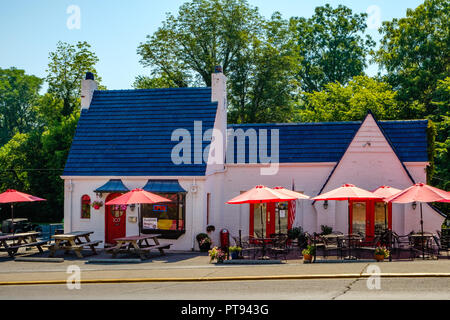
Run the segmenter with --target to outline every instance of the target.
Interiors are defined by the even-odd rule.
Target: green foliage
[[[327,235],[332,233],[333,231],[332,227],[325,225],[321,225],[321,235]]]
[[[355,76],[346,86],[339,83],[330,83],[326,85],[323,91],[310,93],[304,92],[305,103],[300,108],[298,116],[300,121],[308,122],[327,121],[354,121],[363,119],[370,109],[378,119],[395,119],[399,108],[396,98],[396,92],[387,84],[366,76]]]
[[[80,96],[81,86],[80,84],[86,73],[87,72],[92,72],[97,82],[100,83],[101,79],[98,75],[94,66],[98,61],[97,57],[90,49],[91,46],[86,42],[79,42],[74,45],[63,42],[58,42],[57,47],[55,52],[50,52],[49,57],[49,61],[46,80],[49,83],[48,92],[52,94],[57,98],[63,100],[62,116],[69,116],[73,111],[79,107],[78,100]]]
[[[450,18],[450,0],[426,0],[415,9],[408,9],[405,18],[385,21],[380,29],[382,37],[380,49],[374,53],[375,59],[386,71],[386,79],[398,92],[398,97],[400,101],[423,104],[425,108],[422,112],[418,112],[408,115],[412,118],[422,118],[427,115],[439,113],[439,109],[431,102],[439,80],[442,80],[449,75],[450,67],[450,52],[449,48],[450,38],[449,22]]]
[[[324,7],[316,7],[314,15],[310,18],[291,18],[291,24],[296,28],[296,38],[299,44],[300,66],[298,77],[302,90],[307,92],[320,91],[329,83],[337,82],[345,84],[355,76],[362,75],[366,66],[366,56],[375,43],[368,35],[364,36],[367,27],[366,22],[367,14],[353,14],[352,10],[342,5],[334,9],[327,3]]]
[[[309,255],[313,256],[315,254],[316,250],[316,248],[315,247],[311,245],[307,245],[307,247],[306,248],[302,250],[302,255]]]
[[[153,77],[143,76],[141,75],[136,77],[135,81],[132,86],[136,89],[144,89],[165,88],[170,88],[177,87],[177,84],[166,76],[157,77]]]
[[[149,78],[138,78],[134,86],[140,88],[146,88],[161,84],[165,87],[174,84],[179,87],[206,85],[211,87],[211,75],[216,65],[221,65],[229,80],[229,121],[233,123],[287,121],[291,120],[294,107],[292,101],[295,90],[294,79],[298,66],[298,56],[288,22],[282,19],[280,14],[276,13],[268,20],[261,17],[257,9],[252,7],[244,0],[193,0],[182,4],[176,16],[168,14],[161,27],[151,35],[147,36],[147,41],[138,47],[138,54],[142,57],[141,63],[151,69]]]
[[[33,109],[34,104],[38,98],[40,88],[43,80],[35,76],[25,74],[25,71],[16,68],[4,69],[0,69],[0,146],[4,145],[17,133],[27,133],[35,126],[35,113]]]

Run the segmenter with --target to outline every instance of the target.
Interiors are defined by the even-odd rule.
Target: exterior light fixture
[[[102,193],[100,192],[96,192],[96,195],[98,198],[102,198]]]
[[[136,206],[135,204],[132,204],[129,206],[131,211],[134,211]]]
[[[324,210],[325,209],[329,208],[328,207],[328,200],[325,200],[323,203]]]
[[[415,202],[413,202],[412,205],[413,210],[415,210],[417,206],[417,203]]]

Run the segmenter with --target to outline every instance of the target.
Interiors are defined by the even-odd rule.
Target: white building
[[[292,187],[312,197],[340,186],[347,182],[367,190],[373,190],[382,185],[403,189],[417,182],[426,182],[427,152],[427,121],[377,121],[370,113],[360,122],[263,124],[227,125],[226,77],[220,72],[212,75],[212,88],[181,88],[138,90],[119,90],[99,91],[92,75],[82,82],[82,112],[62,178],[65,182],[64,231],[93,230],[92,239],[110,243],[114,238],[142,233],[161,233],[174,250],[199,249],[194,236],[205,231],[207,225],[215,225],[217,235],[222,228],[227,228],[232,236],[253,234],[262,228],[258,205],[227,205],[226,201],[257,185]],[[316,202],[305,200],[296,202],[295,220],[289,223],[292,210],[286,210],[287,203],[264,206],[264,230],[268,234],[294,226],[301,226],[305,231],[318,232],[322,224],[344,233],[348,232],[348,203],[343,201]],[[350,207],[352,221],[351,232],[360,232],[370,238],[384,226],[384,207],[381,202],[351,202]],[[138,210],[133,207],[102,206],[97,210],[91,206],[96,199],[104,203],[122,193],[135,188],[142,188],[171,198],[174,202],[155,205],[142,205],[140,209],[142,220],[138,219]],[[398,235],[420,230],[420,210],[412,206],[394,204],[388,215],[389,224]],[[424,231],[436,232],[444,221],[444,215],[426,204],[423,208]]]

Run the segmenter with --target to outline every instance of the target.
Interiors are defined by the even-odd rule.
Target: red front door
[[[126,205],[106,205],[105,208],[105,242],[109,244],[115,244],[114,238],[125,237],[126,233]],[[109,195],[106,199],[105,203],[121,195],[120,193],[114,193]]]
[[[369,242],[373,240],[375,236],[380,235],[387,229],[392,230],[392,204],[385,205],[383,201],[359,201],[355,200],[350,202],[349,206],[350,216],[350,233],[357,233],[364,236],[365,240]]]
[[[268,237],[275,233],[287,233],[288,226],[288,218],[291,213],[288,210],[288,202],[283,202],[281,203],[270,203],[254,204],[250,204],[250,212],[249,231],[249,235],[255,237],[261,237],[259,236]]]

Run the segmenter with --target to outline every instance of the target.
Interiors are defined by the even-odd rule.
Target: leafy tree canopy
[[[450,0],[426,0],[415,9],[408,9],[405,18],[384,22],[379,32],[383,35],[380,48],[375,54],[375,61],[386,70],[386,79],[398,93],[399,100],[411,103],[415,101],[424,105],[423,111],[410,116],[418,118],[431,114],[437,114],[439,111],[436,104],[431,103],[433,96],[438,84],[438,80],[442,80],[450,74]]]
[[[307,92],[320,91],[329,83],[338,82],[345,84],[355,76],[363,74],[366,66],[366,57],[370,50],[375,44],[369,35],[365,35],[367,13],[354,14],[350,8],[340,5],[336,8],[332,8],[329,4],[315,9],[315,14],[310,18],[291,18],[291,23],[296,30],[296,36],[299,45],[300,67],[298,79],[303,90]]]
[[[399,105],[396,99],[396,92],[392,90],[390,85],[366,76],[356,76],[346,85],[337,82],[326,84],[324,90],[311,93],[305,93],[305,100],[304,105],[299,112],[299,120],[307,122],[324,121],[357,121],[363,119],[370,109],[378,119],[395,119],[398,113]]]
[[[35,76],[25,74],[25,71],[16,68],[4,69],[0,69],[0,146],[4,145],[17,133],[25,133],[31,130],[35,123],[35,114],[33,110],[33,106],[36,102],[39,96],[39,91],[41,87],[43,80]]]

